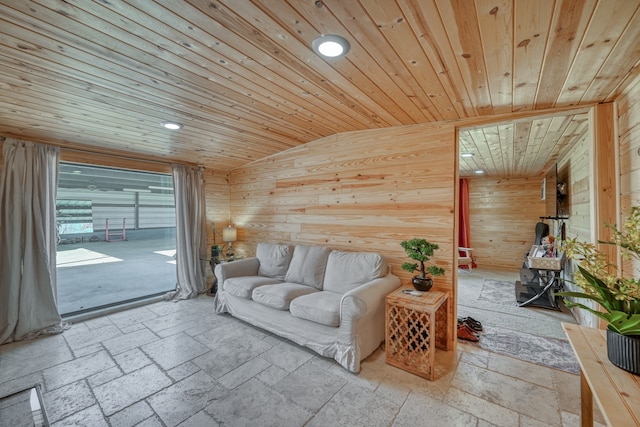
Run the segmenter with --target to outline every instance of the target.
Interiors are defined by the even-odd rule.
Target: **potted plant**
[[[632,277],[621,277],[614,266],[610,264],[605,254],[597,250],[595,245],[571,239],[563,243],[568,258],[579,261],[578,269],[573,278],[574,283],[581,288],[582,292],[560,292],[559,295],[565,298],[565,303],[569,308],[576,307],[586,310],[607,322],[607,350],[610,361],[618,367],[640,375],[640,280]],[[608,225],[613,231],[613,240],[609,242],[599,242],[619,246],[625,259],[634,258],[640,262],[640,206],[631,207],[631,211],[621,230],[615,225]],[[583,298],[597,302],[604,311],[592,308],[584,304],[567,300],[568,297]]]
[[[419,261],[416,263],[406,262],[402,264],[402,269],[411,272],[419,270],[420,274],[412,277],[412,283],[416,290],[423,291],[429,291],[433,285],[433,279],[427,275],[438,276],[445,274],[445,269],[432,265],[425,268],[425,264],[439,247],[437,244],[431,243],[424,239],[413,238],[413,239],[401,242],[401,245],[412,260]]]

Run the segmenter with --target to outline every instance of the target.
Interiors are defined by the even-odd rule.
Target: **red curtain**
[[[468,179],[461,178],[459,184],[459,237],[458,246],[463,247],[470,247],[470,228],[469,205],[469,183]],[[464,252],[460,252],[459,256],[464,256]],[[471,267],[476,267],[475,262]]]

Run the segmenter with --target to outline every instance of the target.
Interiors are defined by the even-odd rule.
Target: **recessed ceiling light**
[[[474,153],[466,152],[461,154],[461,157],[470,158],[468,157],[473,157],[474,155]]]
[[[183,127],[183,125],[179,123],[175,122],[162,122],[162,126],[166,128],[166,129],[175,130],[182,129]]]
[[[350,48],[350,45],[348,41],[339,35],[330,35],[323,35],[313,40],[312,45],[313,51],[322,56],[332,58],[346,55]]]
[[[484,174],[484,171],[482,170],[477,170],[473,172],[476,174]]]

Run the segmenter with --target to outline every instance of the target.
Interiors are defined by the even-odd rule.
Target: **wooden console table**
[[[580,379],[581,389],[581,426],[593,426],[593,402],[595,401],[601,411],[608,426],[617,427],[640,426],[640,377],[627,372],[615,366],[608,360],[606,342],[606,331],[567,323],[561,323],[572,346],[581,367]]]
[[[435,348],[447,349],[446,335],[447,313],[447,294],[437,291],[423,292],[419,297],[402,292],[406,290],[413,290],[413,287],[403,287],[386,296],[386,363],[433,381],[435,376]]]

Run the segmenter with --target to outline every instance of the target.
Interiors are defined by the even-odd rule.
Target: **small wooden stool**
[[[386,296],[386,363],[433,381],[435,376],[435,348],[446,349],[446,348],[447,294],[437,291],[424,292],[419,296],[409,295],[402,290],[413,290],[413,287],[403,287]]]

